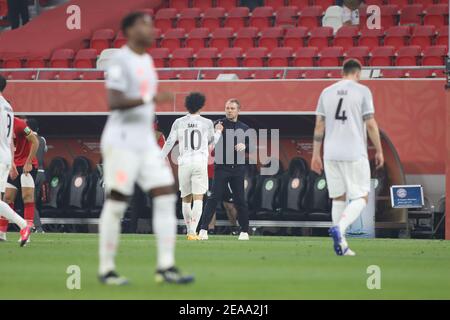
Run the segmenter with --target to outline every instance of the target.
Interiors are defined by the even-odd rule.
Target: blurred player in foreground
[[[368,194],[370,190],[370,168],[367,150],[367,132],[376,150],[375,158],[377,169],[383,166],[384,160],[379,131],[377,123],[374,118],[374,106],[371,92],[369,88],[359,83],[362,68],[359,62],[355,60],[348,60],[343,67],[343,79],[323,90],[318,102],[316,124],[314,134],[314,143],[312,163],[312,169],[320,174],[324,167],[330,196],[333,200],[332,209],[332,217],[333,227],[329,230],[334,242],[334,249],[337,255],[354,256],[355,254],[348,246],[345,236],[347,228],[358,218],[368,201]],[[321,147],[324,139],[324,166],[321,159]]]
[[[115,259],[121,230],[121,221],[128,204],[129,199],[133,194],[135,182],[139,185],[144,192],[149,192],[153,200],[153,227],[157,240],[157,270],[155,276],[156,281],[182,284],[192,282],[194,277],[181,275],[175,265],[176,215],[176,197],[171,169],[163,157],[155,138],[155,134],[152,126],[155,110],[155,103],[173,100],[170,94],[157,94],[157,76],[152,59],[146,52],[153,42],[154,33],[150,15],[138,12],[127,14],[122,21],[122,30],[128,41],[112,58],[107,71],[106,85],[109,105],[111,111],[101,138],[101,148],[104,165],[104,178],[107,196],[101,215],[99,229],[99,253],[100,257],[99,278],[102,283],[110,285],[119,285],[128,284],[127,280],[116,273]]]
[[[202,214],[203,202],[203,197],[208,189],[208,168],[209,146],[216,143],[220,137],[224,126],[218,125],[215,132],[214,125],[212,121],[201,116],[200,113],[205,103],[205,96],[197,92],[192,92],[185,98],[185,106],[189,113],[181,118],[176,119],[172,126],[171,131],[163,148],[163,155],[167,156],[178,140],[179,144],[178,171],[179,184],[182,200],[182,210],[183,216],[187,229],[187,240],[199,240],[196,232],[198,224]]]
[[[11,169],[14,165],[14,148],[12,140],[14,125],[14,114],[11,106],[2,95],[7,83],[6,79],[0,75],[0,117],[1,121],[0,128],[0,192],[4,194],[9,174]],[[18,225],[20,229],[20,246],[24,246],[27,242],[31,232],[31,226],[23,219],[4,201],[0,201],[0,216],[2,216],[6,222],[6,229],[4,223],[1,227],[0,232],[0,241],[6,240],[6,233],[9,220],[10,221]]]

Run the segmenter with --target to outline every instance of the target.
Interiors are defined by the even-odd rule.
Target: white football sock
[[[341,218],[339,222],[339,226],[341,234],[344,238],[346,230],[359,216],[366,205],[366,200],[362,198],[358,198],[360,199],[352,200],[344,210],[344,211],[341,216]]]
[[[12,209],[8,204],[3,201],[0,201],[0,216],[1,216],[14,223],[19,226],[21,230],[25,228],[27,226],[27,222]]]
[[[161,270],[167,269],[174,266],[175,262],[175,245],[177,226],[175,211],[176,211],[176,196],[172,194],[154,197],[153,202],[153,227],[157,240],[157,268]]]
[[[125,202],[107,199],[104,204],[99,223],[99,255],[100,259],[99,272],[102,275],[115,270],[115,258],[119,242],[121,230],[121,220],[127,207],[127,203]]]
[[[341,218],[341,216],[343,212],[346,207],[346,203],[345,201],[333,200],[332,203],[332,222],[334,226],[337,226],[338,225]]]
[[[201,218],[203,206],[203,201],[201,200],[194,200],[193,205],[192,213],[191,226],[192,233],[196,233],[197,227]]]
[[[183,202],[182,203],[182,212],[183,216],[187,229],[187,234],[189,234],[193,233],[191,229],[192,229],[191,226],[192,212],[191,203]]]

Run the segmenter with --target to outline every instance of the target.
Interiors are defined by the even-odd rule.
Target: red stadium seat
[[[169,49],[165,48],[152,48],[148,51],[151,56],[152,56],[154,63],[155,67],[160,68],[164,68],[166,65],[166,61],[168,60],[170,52]]]
[[[392,59],[394,55],[396,49],[392,46],[385,46],[383,47],[377,47],[373,49],[372,48],[371,55],[369,61],[369,65],[372,66],[392,66]]]
[[[436,41],[436,45],[443,45],[448,47],[449,46],[448,39],[448,33],[449,31],[448,26],[442,26],[444,27],[440,27],[437,33]]]
[[[3,76],[9,80],[35,80],[37,75],[37,71],[13,71],[6,74],[3,74]]]
[[[267,70],[257,70],[253,72],[251,77],[254,79],[261,79],[259,80],[266,79],[279,79],[283,77],[283,70],[269,70],[265,69]]]
[[[50,59],[50,67],[53,68],[70,68],[71,66],[72,60],[74,59],[75,53],[73,49],[59,49],[54,51]]]
[[[215,47],[219,49],[220,50],[230,47],[231,41],[232,38],[234,33],[232,28],[219,28],[213,31],[209,45],[211,47]]]
[[[82,72],[80,75],[80,80],[104,80],[104,72],[102,71],[94,71],[90,72],[90,71],[88,72]]]
[[[3,68],[8,69],[17,69],[22,68],[22,60],[17,58],[8,58],[3,61]]]
[[[297,49],[301,47],[304,47],[306,36],[307,38],[308,32],[308,28],[304,27],[296,27],[294,28],[288,28],[285,35],[284,40],[284,46],[291,47],[295,49]]]
[[[361,30],[361,34],[359,40],[359,46],[366,46],[372,49],[372,48],[380,46],[381,38],[383,37],[384,33],[384,29],[382,28],[380,29],[365,29]]]
[[[445,16],[448,15],[449,10],[448,5],[449,7],[448,3],[444,4],[437,4],[427,7],[425,11],[424,22],[425,25],[433,25],[437,27],[442,27],[449,23],[447,22],[446,21]]]
[[[159,10],[156,13],[154,21],[155,27],[160,29],[164,32],[166,30],[173,28],[173,24],[177,16],[177,9],[173,8],[163,8]]]
[[[282,67],[289,66],[289,61],[295,51],[292,48],[288,47],[277,47],[279,48],[275,48],[270,52],[268,62],[268,66],[271,67]]]
[[[312,47],[304,47],[306,48],[301,48],[299,49],[294,53],[293,66],[300,67],[313,67],[314,65],[315,58],[317,57],[318,52],[318,48]]]
[[[169,5],[170,8],[174,8],[178,10],[184,9],[189,7],[189,1],[183,0],[170,0]]]
[[[386,35],[384,39],[384,45],[393,46],[398,48],[407,45],[407,40],[409,39],[410,35],[410,27],[408,26],[394,26],[386,30]]]
[[[265,6],[267,6],[271,7],[276,10],[280,7],[284,7],[286,3],[285,2],[284,0],[265,0],[264,3]]]
[[[328,73],[330,73],[326,70],[307,70],[302,73],[301,77],[307,79],[324,79],[328,78]]]
[[[427,66],[437,66],[444,65],[445,61],[444,57],[447,55],[447,47],[445,46],[433,46],[425,49],[423,53],[422,65]]]
[[[81,73],[77,71],[60,71],[57,77],[58,80],[67,80],[65,81],[72,80],[80,80],[80,75]]]
[[[218,61],[218,67],[239,67],[239,59],[241,59],[243,52],[242,48],[238,48],[236,47],[234,48],[227,48],[223,49],[220,55],[220,57]]]
[[[309,0],[288,0],[289,7],[290,6],[295,6],[299,8],[301,10],[310,5]]]
[[[412,45],[418,45],[424,48],[428,47],[428,46],[432,45],[433,38],[436,32],[436,28],[432,25],[428,25],[422,26],[419,25],[414,27],[410,43]]]
[[[308,42],[308,46],[316,47],[320,49],[325,48],[323,47],[328,47],[331,40],[333,36],[333,28],[331,27],[317,27],[312,29],[311,29],[309,34],[310,36]]]
[[[327,76],[328,78],[337,79],[341,79],[342,77],[342,70],[338,70],[334,69],[332,70],[328,70]]]
[[[400,69],[382,69],[381,72],[380,76],[383,78],[404,78],[406,74],[406,70]]]
[[[216,6],[225,8],[228,11],[233,8],[237,7],[238,3],[237,0],[216,0]]]
[[[194,67],[214,67],[215,65],[215,60],[217,59],[218,55],[218,49],[216,48],[203,48],[199,49],[195,56],[194,65]]]
[[[270,27],[272,28],[267,28],[262,31],[258,42],[258,46],[268,48],[268,50],[272,50],[277,47],[279,46],[280,39],[283,37],[284,30],[280,27]]]
[[[358,47],[353,47],[348,49],[344,55],[345,59],[356,59],[364,66],[366,66],[370,51],[369,47],[364,46],[360,46]]]
[[[302,78],[302,74],[304,72],[300,70],[297,70],[287,69],[285,76],[285,79],[298,79]]]
[[[399,66],[414,66],[418,65],[418,59],[422,52],[421,47],[412,45],[413,46],[408,46],[400,48],[397,52],[396,55],[396,65]]]
[[[271,20],[273,16],[274,11],[272,7],[262,6],[264,7],[256,7],[253,11],[250,18],[249,23],[250,26],[256,27],[260,29],[265,28],[271,26]]]
[[[197,22],[200,18],[201,13],[201,9],[197,8],[187,8],[182,10],[181,9],[177,23],[177,27],[179,28],[183,28],[188,32],[193,29],[197,27]]]
[[[45,68],[47,67],[46,58],[45,60],[42,56],[41,58],[37,57],[35,58],[30,58],[25,61],[25,68]]]
[[[199,8],[204,11],[212,7],[213,1],[214,0],[192,0],[192,3],[193,7],[198,8]]]
[[[234,8],[229,11],[224,23],[225,28],[226,27],[230,27],[234,29],[234,31],[237,31],[242,28],[245,27],[246,21],[249,15],[249,8],[245,7],[237,7],[235,8]]]
[[[119,31],[116,37],[113,42],[113,47],[116,48],[120,48],[127,43],[127,39],[124,36],[122,32],[123,31]]]
[[[397,5],[385,5],[379,8],[381,8],[381,26],[383,26],[383,28],[389,28],[389,27],[397,25],[398,14],[399,8]]]
[[[412,4],[414,5],[409,5],[402,8],[401,10],[400,19],[400,23],[401,25],[414,24],[421,24],[421,17],[423,10],[423,5],[421,4]]]
[[[319,59],[318,63],[320,67],[336,66],[340,66],[341,65],[341,61],[344,53],[344,49],[341,47],[329,47],[321,50],[319,54]]]
[[[239,79],[245,79],[250,78],[251,74],[251,72],[247,70],[204,70],[206,71],[202,71],[201,78],[201,79],[206,80],[215,80],[221,74],[235,74],[237,75]]]
[[[191,66],[191,61],[193,57],[194,53],[193,49],[191,48],[178,48],[173,51],[170,58],[169,63],[169,67],[174,68],[186,68]]]
[[[173,28],[175,29],[171,29],[167,30],[163,37],[161,41],[161,47],[167,48],[171,51],[172,51],[177,48],[181,48],[181,42],[185,35],[185,30],[181,28]]]
[[[158,70],[158,76],[159,80],[174,80],[178,79],[178,71],[172,70]]]
[[[178,79],[181,80],[197,80],[199,77],[199,73],[201,73],[197,70],[181,70],[177,72]]]
[[[96,30],[93,34],[92,38],[91,39],[91,48],[96,49],[98,54],[99,54],[105,49],[107,49],[111,47],[112,41],[114,38],[115,34],[114,30],[110,29],[102,29],[100,30]]]
[[[98,50],[96,49],[91,48],[87,49],[80,49],[75,57],[74,66],[74,68],[95,68],[96,66],[96,60],[98,55],[99,57]],[[111,50],[114,51],[115,49]]]
[[[255,40],[258,34],[258,28],[254,27],[244,27],[246,28],[242,28],[237,32],[236,37],[233,44],[234,47],[240,47],[244,49],[245,50],[248,48],[254,47],[255,43]]]
[[[190,47],[194,49],[196,51],[200,48],[204,48],[205,46],[206,41],[209,37],[209,29],[205,28],[195,28],[197,29],[193,29],[188,33],[185,44],[186,47]]]
[[[315,5],[320,6],[325,9],[331,6],[335,5],[335,0],[312,0],[312,3]]]
[[[59,76],[59,72],[55,71],[40,71],[37,76],[37,80],[58,80]]]
[[[409,0],[387,0],[387,3],[394,5],[396,5],[400,8],[404,7],[405,6],[409,5]]]
[[[365,1],[366,5],[376,5],[381,7],[381,6],[385,4],[384,0],[367,0]]]
[[[433,76],[433,70],[431,69],[411,69],[413,70],[409,70],[405,73],[405,77],[412,78],[432,78]]]
[[[267,55],[268,51],[267,48],[260,47],[258,48],[249,48],[246,52],[244,56],[243,65],[245,67],[263,67],[264,65],[264,59]]]
[[[356,37],[357,37],[359,32],[359,28],[355,26],[344,26],[340,28],[339,28],[336,33],[333,42],[334,46],[340,46],[344,48],[344,49],[348,49],[354,46]]]
[[[307,7],[301,12],[298,23],[299,26],[304,26],[310,28],[318,27],[320,24],[320,18],[322,17],[323,13],[323,8],[320,6],[311,6]]]
[[[289,6],[287,7],[280,7],[276,12],[275,25],[278,26],[295,26],[297,22],[298,14],[299,10],[298,7],[294,6]]]
[[[212,31],[216,29],[221,27],[221,24],[224,18],[226,13],[225,9],[220,7],[215,7],[217,8],[210,8],[206,9],[202,18],[201,22],[201,26],[207,28],[208,28]]]

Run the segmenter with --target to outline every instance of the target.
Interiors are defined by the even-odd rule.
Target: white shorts
[[[0,163],[0,192],[3,193],[5,192],[6,187],[10,170],[10,165],[4,164],[5,163]]]
[[[133,195],[135,183],[139,185],[144,192],[160,187],[170,186],[174,184],[174,180],[171,168],[167,162],[162,156],[160,149],[144,151],[135,151],[127,149],[114,147],[105,147],[102,151],[104,176],[105,188],[108,194],[112,189],[124,195],[129,196]]]
[[[348,200],[352,200],[367,196],[370,191],[370,165],[367,158],[363,158],[357,161],[336,161],[324,160],[324,167],[330,198],[336,198],[346,194]]]
[[[208,177],[207,162],[197,162],[199,161],[187,164],[179,165],[178,170],[179,187],[182,197],[192,194],[200,195],[206,193],[208,189]]]

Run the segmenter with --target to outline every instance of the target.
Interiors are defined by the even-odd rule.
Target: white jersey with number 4
[[[362,158],[368,158],[367,151],[367,134],[365,122],[363,117],[374,113],[374,106],[371,92],[369,88],[355,81],[349,80],[341,80],[323,90],[320,96],[316,113],[321,116],[325,117],[324,159],[335,161],[356,161]]]
[[[14,115],[12,107],[2,95],[0,95],[0,163],[4,164],[8,166],[11,165],[12,160],[11,147],[13,131]]]
[[[150,103],[126,110],[113,110],[110,114],[103,132],[101,141],[102,147],[114,145],[113,146],[137,151],[153,149],[157,146],[153,126],[155,106],[151,101]],[[152,58],[147,53],[140,55],[125,46],[112,57],[107,70],[106,77],[106,88],[110,90],[116,90],[122,92],[127,98],[134,99],[138,99],[148,94],[153,98],[157,92],[157,74],[155,70]]]
[[[176,119],[172,126],[171,131],[163,148],[163,155],[166,157],[177,141],[179,142],[179,151],[178,164],[181,165],[196,162],[202,162],[207,163],[209,154],[209,144],[214,141],[214,126],[212,121],[199,115],[188,114],[180,118]]]

